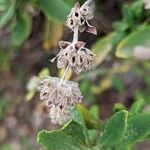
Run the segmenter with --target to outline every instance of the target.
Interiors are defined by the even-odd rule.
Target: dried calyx
[[[68,17],[67,22],[67,26],[72,30],[74,30],[77,26],[79,27],[79,31],[81,32],[85,31],[90,33],[97,34],[97,31],[95,27],[89,24],[89,19],[90,21],[93,17],[93,11],[86,3],[80,7],[80,4],[77,2],[72,9],[71,12]]]
[[[90,69],[94,66],[94,57],[95,55],[88,49],[84,47],[85,43],[81,41],[76,42],[78,43],[73,44],[68,42],[60,41],[59,44],[61,51],[58,53],[57,58],[57,67],[60,68],[67,67],[68,65],[78,74],[82,72],[84,72]]]
[[[81,103],[83,97],[78,86],[78,83],[70,81],[64,80],[63,81],[60,87],[61,78],[51,77],[47,77],[41,81],[39,85],[40,97],[41,100],[46,100],[47,102],[47,104],[50,109],[49,117],[50,117],[52,122],[56,124],[62,124],[71,118],[71,114],[70,112],[72,108],[76,103]]]
[[[67,121],[71,118],[71,110],[75,104],[83,102],[82,101],[83,97],[78,86],[78,83],[70,81],[65,80],[65,77],[69,68],[71,68],[78,74],[79,74],[86,71],[90,69],[94,66],[94,57],[95,55],[87,48],[85,48],[85,42],[79,41],[78,40],[78,34],[79,30],[81,32],[85,31],[96,34],[97,33],[95,27],[91,26],[88,21],[89,20],[93,18],[93,12],[89,6],[88,6],[92,1],[93,0],[88,0],[80,7],[79,3],[76,3],[74,7],[71,11],[71,13],[68,17],[67,24],[68,27],[73,30],[74,33],[72,42],[60,41],[59,43],[60,51],[56,57],[52,60],[51,59],[52,62],[57,59],[57,67],[60,68],[66,68],[64,75],[61,79],[54,77],[48,77],[42,80],[39,85],[40,97],[41,100],[47,100],[47,104],[50,110],[49,112],[49,116],[51,119],[52,123],[57,124],[62,124]]]

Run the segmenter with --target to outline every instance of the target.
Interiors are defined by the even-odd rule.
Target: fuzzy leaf
[[[50,150],[80,150],[84,147],[85,143],[85,138],[83,132],[82,126],[77,123],[77,122],[72,121],[62,128],[62,129],[54,131],[48,131],[44,130],[38,133],[38,137],[37,139],[38,143],[42,144],[43,145]]]
[[[28,37],[31,31],[31,27],[32,23],[31,19],[28,13],[24,12],[22,12],[16,19],[15,25],[14,26],[12,30],[12,41],[14,45],[18,47],[21,46],[21,45]]]
[[[88,128],[95,129],[99,129],[100,127],[99,119],[98,119],[91,114],[84,106],[78,104],[76,107],[77,107],[78,111],[81,111],[86,124]]]
[[[102,146],[107,145],[115,145],[121,142],[122,140],[122,138],[126,130],[127,126],[127,122],[128,112],[124,110],[123,111],[117,112],[108,122],[105,128],[100,141]]]
[[[150,114],[140,114],[133,116],[129,117],[128,121],[127,125],[128,123],[128,126],[125,134],[123,139],[123,143],[130,144],[136,143],[143,140],[149,135],[150,135]]]
[[[71,8],[71,6],[67,4],[67,3],[62,0],[37,0],[38,4],[38,5],[42,10],[46,16],[47,16],[49,20],[53,20],[53,21],[61,23],[66,21],[66,19],[70,12]]]
[[[137,46],[150,47],[150,26],[144,26],[140,28],[139,29],[132,33],[121,41],[117,47],[116,54],[117,57],[124,58],[129,58],[134,57],[134,48]]]
[[[72,119],[76,122],[80,124],[83,128],[83,132],[85,137],[86,143],[89,144],[89,140],[88,131],[85,120],[84,119],[83,112],[82,114],[81,110],[79,110],[78,106],[75,106],[72,111]]]

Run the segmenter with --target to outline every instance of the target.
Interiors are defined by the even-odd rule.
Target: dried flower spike
[[[95,27],[89,24],[89,19],[90,21],[93,17],[93,10],[88,5],[88,1],[80,7],[80,4],[77,2],[72,9],[70,14],[69,15],[66,23],[69,28],[74,31],[76,27],[77,28],[78,28],[80,32],[81,32],[85,31],[90,33],[97,34],[97,31]]]
[[[61,79],[54,77],[47,77],[41,81],[38,88],[40,92],[40,96],[41,100],[46,100],[50,110],[49,116],[54,124],[62,124],[68,120],[70,119],[71,115],[70,113],[73,106],[78,103],[81,103],[83,97],[78,86],[78,83],[70,81],[64,80],[61,84]]]
[[[71,118],[71,110],[74,105],[82,102],[83,97],[81,93],[77,83],[75,82],[65,80],[65,77],[68,70],[68,68],[73,68],[74,71],[78,74],[84,71],[86,71],[90,69],[94,66],[94,55],[89,49],[85,48],[85,42],[79,41],[78,40],[78,31],[82,31],[87,30],[85,31],[90,32],[95,34],[97,33],[95,27],[91,26],[87,21],[93,18],[93,12],[88,5],[93,0],[88,0],[80,7],[79,3],[76,3],[74,7],[71,11],[71,13],[68,17],[67,23],[68,27],[72,29],[74,33],[73,37],[73,41],[71,42],[60,41],[59,44],[60,49],[61,49],[57,56],[51,61],[53,62],[56,58],[57,60],[57,67],[60,68],[66,68],[64,75],[61,79],[54,77],[48,77],[42,80],[40,83],[38,88],[40,92],[40,99],[42,100],[46,100],[48,106],[50,110],[49,112],[49,116],[54,124],[62,124],[67,121]]]

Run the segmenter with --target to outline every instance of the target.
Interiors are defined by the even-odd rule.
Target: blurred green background
[[[42,129],[53,129],[57,127],[52,125],[47,115],[47,109],[44,102],[40,102],[37,90],[37,85],[40,79],[47,75],[62,77],[64,70],[58,70],[55,63],[50,63],[49,59],[53,58],[59,50],[58,45],[58,40],[65,40],[72,41],[72,32],[64,26],[66,18],[76,0],[0,0],[0,150],[43,150],[36,141],[36,133]],[[80,40],[87,42],[87,47],[91,49],[96,55],[96,64],[94,69],[77,76],[70,70],[67,76],[67,79],[76,81],[80,83],[80,88],[85,98],[84,105],[88,108],[95,106],[99,111],[99,116],[101,120],[105,121],[111,116],[113,112],[123,108],[127,109],[135,107],[140,109],[142,107],[144,112],[150,112],[150,24],[150,10],[145,10],[143,0],[95,0],[95,16],[91,23],[97,28],[98,35],[96,36],[86,33],[80,34]],[[145,142],[137,145],[135,149],[140,150],[148,150],[150,147],[150,142]],[[80,0],[81,5],[85,0]]]

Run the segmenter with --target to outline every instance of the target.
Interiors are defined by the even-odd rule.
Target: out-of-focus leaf
[[[122,10],[123,18],[123,22],[124,20],[127,24],[128,22],[128,25],[132,27],[134,24],[134,18],[133,13],[131,9],[130,5],[126,4],[124,6],[123,4]]]
[[[101,38],[95,43],[93,45],[91,49],[96,55],[96,64],[98,65],[102,63],[102,62],[106,57],[111,50],[113,46],[111,42],[111,40],[114,35],[114,33],[110,34],[107,36],[103,38]]]
[[[45,38],[44,43],[44,45],[43,43],[45,49],[48,50],[49,50],[53,47],[55,47],[58,43],[58,42],[62,36],[63,34],[63,25],[61,24],[55,23],[46,19],[45,26],[44,30],[45,29],[44,33],[45,31],[45,35],[44,40]]]
[[[32,76],[28,82],[27,85],[26,89],[27,87],[27,93],[25,97],[27,101],[28,99],[28,101],[32,99],[37,91],[39,82],[40,82],[40,80],[48,76],[50,76],[50,72],[48,68],[46,68],[42,69],[39,73],[38,76]]]
[[[10,67],[10,57],[8,53],[3,50],[0,50],[0,70],[3,70],[8,71]]]
[[[112,86],[112,82],[110,76],[107,76],[104,78],[100,81],[99,80],[99,84],[97,85],[92,86],[91,91],[92,89],[92,93],[96,94],[100,94],[111,87]]]
[[[90,112],[95,118],[99,120],[99,117],[100,113],[98,105],[92,105],[89,110]]]
[[[38,5],[42,10],[46,16],[47,16],[49,20],[52,20],[58,23],[58,22],[61,23],[66,21],[66,19],[70,12],[71,8],[71,6],[62,0],[37,0]]]
[[[129,28],[129,25],[125,22],[121,21],[123,22],[119,21],[121,22],[117,22],[113,23],[113,26],[117,31],[122,32]]]
[[[143,16],[144,5],[143,0],[138,0],[134,2],[131,7],[133,13],[136,18],[136,19],[141,18],[142,14]]]
[[[73,6],[74,3],[75,5],[75,1],[77,0],[62,0],[71,6]]]
[[[21,13],[17,16],[16,21],[12,30],[12,41],[14,45],[18,47],[21,46],[21,45],[28,37],[30,35],[32,23],[30,16],[27,12],[23,12]]]
[[[148,73],[147,75],[146,73],[144,79],[146,83],[150,88],[150,74]]]
[[[83,130],[82,126],[78,123],[74,121],[72,121],[67,124],[62,129],[53,131],[48,131],[44,130],[38,133],[38,137],[37,139],[38,143],[42,144],[45,147],[49,149],[47,150],[80,150],[85,148],[82,148],[86,145],[85,140],[84,133],[83,135]]]
[[[137,46],[150,47],[150,26],[146,25],[148,26],[144,26],[135,31],[128,36],[120,42],[118,46],[117,45],[116,55],[117,57],[124,58],[130,58],[134,56],[134,48]]]
[[[3,117],[7,108],[7,102],[5,100],[1,99],[0,100],[0,119]]]
[[[116,113],[115,114],[108,122],[105,128],[104,129],[102,136],[100,141],[102,146],[107,145],[105,146],[111,145],[115,145],[121,142],[122,142],[122,136],[124,135],[127,128],[127,124],[128,112],[124,110],[121,111]]]
[[[128,124],[126,132],[123,139],[123,143],[131,144],[136,143],[143,140],[143,139],[149,135],[150,135],[150,114],[137,114],[139,115],[134,115],[130,117],[129,117],[128,121],[127,125]]]
[[[112,78],[112,85],[116,90],[120,92],[124,91],[125,87],[124,89],[124,84],[122,79],[120,79],[122,78],[116,75],[115,74]]]
[[[81,81],[79,85],[80,87],[80,89],[86,100],[90,101],[90,102],[95,100],[95,98],[93,94],[93,92],[91,92],[91,87],[92,89],[90,81],[86,79],[85,79]]]
[[[141,98],[137,100],[132,104],[130,111],[130,112],[134,113],[138,113],[141,112],[146,103],[144,100],[144,99]]]
[[[15,10],[15,0],[9,0],[9,2],[8,4],[6,0],[5,0],[3,4],[1,4],[0,8],[1,6],[1,10],[3,6],[4,6],[5,7],[3,11],[1,12],[0,13],[1,13],[0,18],[0,29],[4,27],[12,18],[14,14]],[[8,6],[5,6],[3,5],[7,5]]]
[[[40,79],[38,76],[32,76],[28,82],[27,85],[26,89],[27,87],[27,93],[25,97],[27,101],[28,99],[28,101],[32,99],[36,92],[37,92],[38,86]]]
[[[113,109],[113,110],[115,113],[121,111],[122,110],[126,110],[126,108],[123,104],[119,103],[115,103]]]
[[[10,144],[6,143],[5,144],[1,144],[0,146],[0,150],[8,150],[12,149],[12,146]]]

